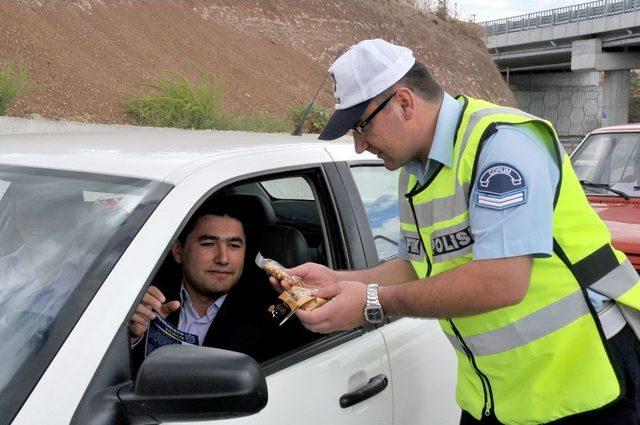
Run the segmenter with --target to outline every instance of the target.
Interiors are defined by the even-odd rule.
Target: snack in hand
[[[304,287],[302,279],[296,276],[289,275],[279,263],[273,260],[264,258],[259,252],[256,258],[256,264],[270,275],[281,281],[285,281],[291,285],[290,289],[282,292],[278,298],[284,302],[270,306],[268,310],[276,320],[282,319],[279,324],[282,325],[299,308],[306,311],[310,311],[326,303],[326,299],[313,296],[310,289]]]
[[[302,286],[302,281],[300,277],[294,276],[289,275],[279,263],[273,260],[266,259],[263,265],[263,269],[270,275],[274,277],[280,281],[285,281],[292,286]]]

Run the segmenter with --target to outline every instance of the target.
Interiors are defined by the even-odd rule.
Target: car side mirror
[[[257,362],[247,355],[219,349],[184,345],[167,345],[154,350],[145,360],[139,369],[135,383],[121,389],[117,394],[130,417],[150,417],[159,422],[172,421],[206,420],[246,416],[258,412],[265,407],[268,399],[266,380]]]

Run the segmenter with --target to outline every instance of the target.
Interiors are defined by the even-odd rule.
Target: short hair
[[[396,89],[398,85],[404,85],[408,87],[424,100],[430,103],[439,102],[442,98],[444,91],[438,82],[432,76],[426,65],[421,62],[416,60],[414,64],[406,74],[397,82],[392,86],[384,91],[379,95],[382,99],[391,96]]]
[[[243,225],[243,230],[245,234],[245,238],[248,239],[248,221],[245,213],[237,202],[234,201],[223,196],[211,198],[204,202],[191,217],[178,237],[178,241],[184,246],[189,235],[194,229],[199,219],[204,216],[211,215],[223,217],[224,216],[228,216],[237,220]]]

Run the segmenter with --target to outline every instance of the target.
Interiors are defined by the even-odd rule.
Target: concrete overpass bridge
[[[484,29],[487,48],[515,94],[521,108],[529,112],[540,115],[554,122],[560,135],[579,137],[599,126],[626,123],[628,118],[628,102],[630,70],[640,68],[640,0],[599,0],[586,3],[481,23]]]

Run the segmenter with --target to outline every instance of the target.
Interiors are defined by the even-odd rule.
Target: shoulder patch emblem
[[[479,175],[476,187],[476,206],[497,210],[501,210],[527,203],[527,196],[526,183],[524,177],[520,171],[512,165],[504,163],[494,163],[484,168]]]

